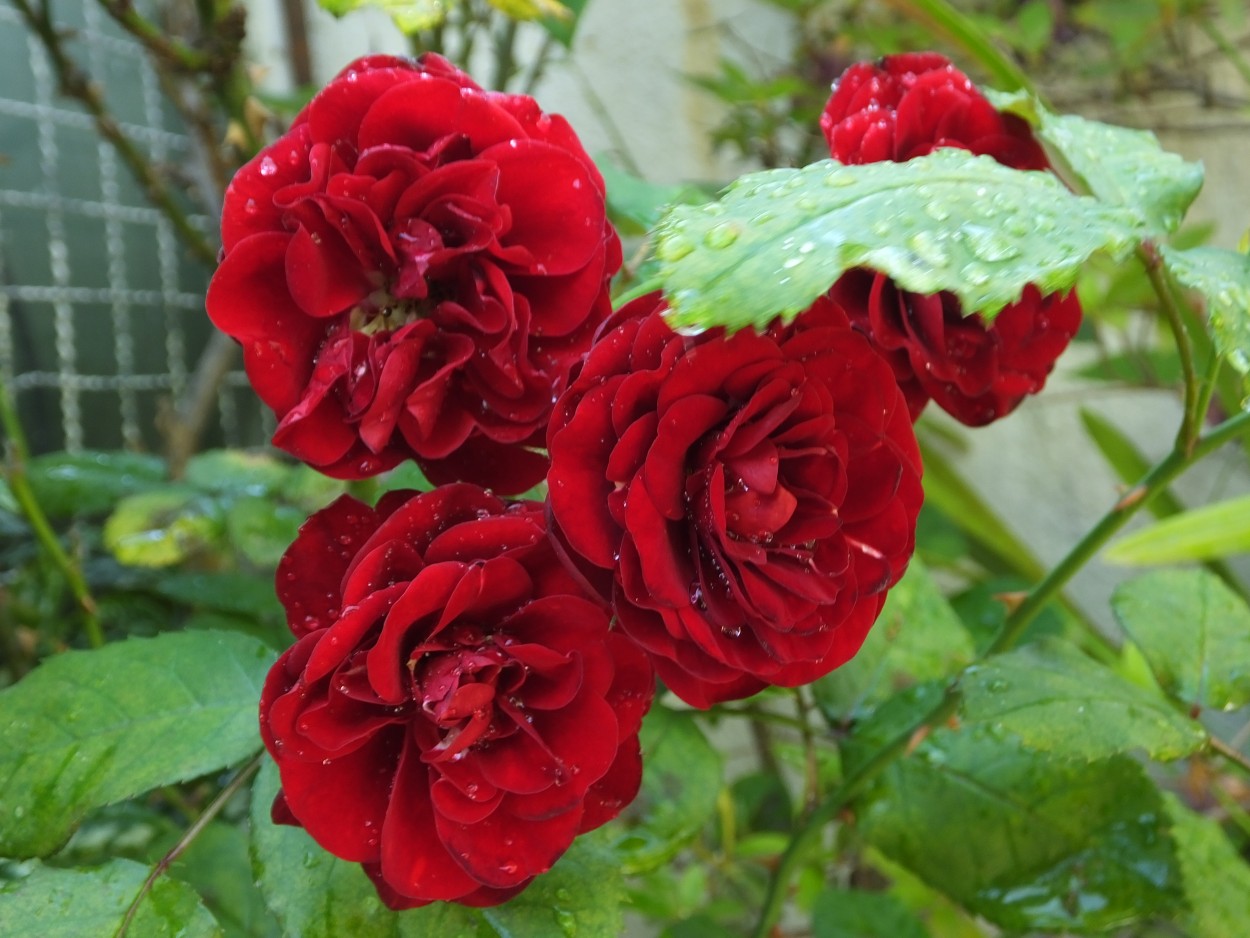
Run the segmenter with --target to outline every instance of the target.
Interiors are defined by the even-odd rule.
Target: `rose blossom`
[[[240,170],[226,192],[222,221],[223,256],[206,297],[212,322],[242,344],[248,379],[280,419],[273,443],[329,475],[348,478],[368,477],[413,456],[437,482],[465,478],[512,494],[542,479],[547,461],[529,447],[540,446],[553,400],[610,307],[606,283],[621,263],[619,239],[606,219],[603,180],[563,117],[544,114],[531,98],[484,91],[440,56],[427,54],[417,62],[385,56],[364,57],[350,65],[308,104],[287,133]]]
[[[405,909],[441,899],[481,906],[504,902],[552,865],[577,835],[602,825],[636,795],[642,775],[637,730],[652,698],[654,675],[644,653],[610,626],[607,610],[590,600],[557,559],[547,536],[542,505],[530,502],[510,506],[472,484],[452,484],[427,493],[391,492],[374,509],[345,495],[303,525],[277,570],[278,592],[297,642],[273,665],[260,704],[262,736],[281,773],[282,789],[274,806],[274,820],[300,824],[330,853],[363,864],[388,906]]]
[[[789,327],[724,336],[718,329],[690,338],[675,334],[662,319],[663,302],[654,294],[630,303],[613,317],[555,409],[549,431],[549,499],[553,532],[572,565],[613,605],[622,629],[650,653],[660,676],[674,693],[698,708],[752,694],[769,684],[794,686],[820,677],[855,655],[910,556],[922,495],[920,458],[906,405],[887,365],[832,301],[823,298]]]
[[[968,426],[984,425],[1012,411],[1026,395],[1040,391],[1055,362],[1081,324],[1081,308],[1074,292],[1045,294],[1030,285],[1018,301],[1005,307],[988,327],[978,316],[965,316],[959,303],[949,292],[926,296],[900,290],[883,274],[854,270],[843,277],[832,294],[847,310],[855,327],[867,334],[888,357],[915,417],[930,399]],[[874,63],[856,63],[838,80],[820,121],[833,158],[847,164],[909,160],[942,147],[957,147],[988,156],[1009,167],[1024,170],[1048,170],[1049,163],[1026,122],[1014,115],[1000,113],[945,57],[931,52],[887,56]]]

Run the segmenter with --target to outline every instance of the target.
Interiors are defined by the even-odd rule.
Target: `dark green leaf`
[[[928,938],[928,933],[919,919],[897,898],[887,893],[872,893],[855,890],[828,889],[818,897],[812,911],[812,938]]]
[[[1124,757],[1093,763],[1059,761],[1050,754],[1033,752],[987,729],[938,729],[909,756],[889,767],[860,817],[864,836],[884,853],[973,912],[1010,931],[1098,931],[1177,911],[1181,903],[1181,883],[1173,842],[1167,833],[1161,796],[1136,763]]]
[[[117,858],[100,867],[87,870],[62,869],[37,865],[28,877],[0,886],[0,919],[5,935],[37,935],[43,938],[112,938],[150,871],[146,865]],[[215,938],[224,934],[189,886],[167,877],[159,878],[138,909],[127,934],[132,938]]]
[[[1164,246],[1159,248],[1167,269],[1181,284],[1202,294],[1206,302],[1211,331],[1218,351],[1243,375],[1250,373],[1250,255],[1214,247],[1197,247],[1182,251]]]
[[[548,16],[542,17],[539,21],[543,28],[557,41],[566,48],[571,48],[578,24],[589,0],[563,0],[563,5],[568,11],[569,15],[557,17]]]
[[[164,462],[157,457],[121,452],[84,452],[75,454],[53,453],[32,458],[27,467],[28,478],[37,500],[46,513],[53,517],[66,517],[77,514],[90,515],[109,511],[122,498],[145,490],[164,481],[166,471]]]
[[[87,810],[238,763],[260,747],[255,711],[264,677],[276,654],[255,638],[233,633],[167,633],[151,639],[131,639],[91,651],[71,651],[52,657],[0,695],[5,720],[0,725],[0,829],[0,856],[45,856],[60,846]]]
[[[1199,725],[1177,713],[1167,700],[1133,684],[1062,642],[1047,641],[992,658],[967,670],[960,681],[963,717],[970,722],[992,724],[996,729],[1017,735],[1026,746],[1058,756],[1093,760],[1140,749],[1158,760],[1172,760],[1189,754],[1201,747],[1207,737]]]
[[[254,576],[246,574],[222,572],[218,573],[166,573],[151,588],[162,597],[193,607],[254,617],[281,617],[282,609],[277,599],[272,576]]]
[[[1165,570],[1141,576],[1118,586],[1111,601],[1117,619],[1142,652],[1160,686],[1166,693],[1185,704],[1214,709],[1234,709],[1250,703],[1250,611],[1245,602],[1213,574],[1203,570]]]
[[[1156,237],[1175,231],[1201,188],[1204,174],[1201,164],[1189,162],[1161,148],[1156,137],[1151,132],[1120,127],[1072,115],[1055,115],[1025,93],[1011,95],[989,95],[998,108],[1018,114],[1035,125],[1038,134],[1061,158],[1086,186],[1090,193],[1106,204],[1128,210],[1138,218],[1145,232]]]
[[[922,564],[914,557],[904,577],[891,591],[880,616],[858,654],[849,662],[813,684],[815,698],[827,716],[836,720],[844,719],[914,683],[939,678],[956,673],[972,661],[974,654],[972,638]]]
[[[139,493],[123,499],[103,527],[104,544],[121,563],[135,566],[158,567],[173,565],[217,543],[223,534],[223,525],[220,509],[216,503],[189,488],[172,487]]]
[[[845,166],[826,160],[795,170],[776,170],[740,177],[717,204],[671,208],[657,229],[657,253],[675,327],[762,326],[778,315],[788,320],[805,309],[849,267],[869,267],[886,273],[906,290],[928,294],[948,289],[959,298],[967,315],[978,311],[988,320],[1032,282],[1045,293],[1073,286],[1082,263],[1097,251],[1124,256],[1139,240],[1139,222],[1127,210],[1071,194],[1051,173],[1013,171],[991,159],[948,147],[907,162]]]
[[[1107,547],[1103,559],[1113,563],[1138,565],[1167,564],[1217,559],[1231,555],[1250,552],[1250,495],[1181,512],[1122,537]]]
[[[642,787],[633,812],[640,820],[616,837],[614,847],[621,856],[620,865],[625,872],[632,873],[653,869],[668,861],[687,843],[696,836],[716,810],[716,799],[722,785],[722,762],[719,753],[709,744],[692,715],[655,705],[645,718],[640,735],[644,769]]]
[[[1188,908],[1182,915],[1179,922],[1189,938],[1232,938],[1250,919],[1250,872],[1245,859],[1229,841],[1218,824],[1189,810],[1171,794],[1165,796],[1165,805],[1169,814],[1185,886]]]

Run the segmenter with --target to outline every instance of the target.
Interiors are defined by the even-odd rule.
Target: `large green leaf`
[[[1250,920],[1250,872],[1245,859],[1229,841],[1217,823],[1194,813],[1169,793],[1164,801],[1171,821],[1185,887],[1188,908],[1178,920],[1189,938],[1234,938]]]
[[[616,836],[613,846],[620,856],[621,868],[629,874],[657,868],[668,861],[684,846],[695,837],[715,812],[717,797],[723,783],[723,766],[721,756],[709,743],[691,714],[655,705],[645,718],[640,735],[644,769],[642,786],[632,814],[638,820]]]
[[[1118,586],[1111,601],[1116,618],[1143,653],[1155,677],[1166,693],[1188,706],[1216,709],[1234,709],[1250,703],[1250,607],[1217,577],[1205,570],[1166,570],[1143,575]]]
[[[1179,714],[1167,700],[1130,682],[1059,641],[1047,641],[995,657],[968,669],[961,679],[962,715],[970,722],[988,724],[1018,737],[1026,746],[1058,756],[1093,760],[1140,749],[1157,759],[1170,760],[1190,754],[1204,744],[1206,735],[1198,724]]]
[[[1003,95],[990,92],[989,96],[998,108],[1017,114],[1034,124],[1038,134],[1085,185],[1091,194],[1107,204],[1123,207],[1135,214],[1150,235],[1162,235],[1175,231],[1202,187],[1204,172],[1201,164],[1186,161],[1178,155],[1162,150],[1154,133],[1111,125],[1073,115],[1055,115],[1025,93]]]
[[[1180,250],[1163,246],[1161,252],[1164,262],[1177,281],[1189,288],[1200,292],[1205,297],[1211,330],[1218,350],[1242,374],[1250,373],[1250,256],[1236,251],[1206,246]]]
[[[938,729],[909,756],[888,768],[860,815],[864,836],[884,853],[971,911],[1010,931],[1098,931],[1173,912],[1181,903],[1180,876],[1172,839],[1167,833],[1161,796],[1137,763],[1123,757],[1092,763],[1056,760],[1051,754],[1031,751],[986,727],[958,730]]]
[[[302,829],[275,825],[269,819],[270,806],[280,784],[275,764],[267,760],[254,784],[251,816],[253,864],[262,892],[287,936],[303,938],[441,938],[547,938],[560,934],[578,938],[616,938],[622,927],[623,883],[613,855],[595,835],[579,838],[548,874],[538,877],[523,893],[501,906],[478,910],[444,902],[400,913],[391,912],[382,904],[360,865],[339,860],[318,847]]]
[[[957,672],[972,661],[975,653],[972,638],[921,562],[913,557],[904,577],[891,591],[880,616],[858,654],[849,662],[813,684],[816,701],[826,716],[836,720],[844,719],[914,683],[943,677]]]
[[[257,639],[236,633],[188,632],[120,642],[92,651],[70,651],[48,659],[18,683],[0,692],[0,804],[0,856],[45,856],[56,850],[90,809],[233,765],[260,747],[255,711],[263,679],[276,653]]]
[[[208,491],[252,495],[267,495],[279,490],[287,481],[292,472],[292,467],[267,454],[227,449],[199,452],[188,461],[183,478],[189,485]]]
[[[907,162],[843,166],[832,161],[747,175],[735,182],[717,204],[672,208],[658,226],[656,251],[674,326],[691,327],[764,325],[777,315],[789,319],[806,308],[848,268],[867,267],[888,273],[903,289],[926,294],[949,290],[961,300],[966,315],[978,311],[988,320],[1032,282],[1045,292],[1071,288],[1085,259],[1099,250],[1122,256],[1140,240],[1140,223],[1129,210],[1071,194],[1051,173],[1014,171],[986,157],[948,147]]]
[[[29,876],[0,886],[0,923],[6,936],[38,935],[42,938],[113,938],[149,872],[149,867],[131,860],[115,859],[100,867],[83,870],[36,866]],[[218,938],[223,932],[189,886],[162,876],[141,903],[128,931],[129,938]]]
[[[1104,557],[1108,562],[1138,565],[1181,563],[1191,561],[1216,559],[1250,551],[1250,495],[1185,511],[1162,520],[1120,538],[1105,550]]]

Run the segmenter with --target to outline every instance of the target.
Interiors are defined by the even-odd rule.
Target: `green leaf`
[[[0,856],[46,856],[59,847],[88,810],[236,764],[259,748],[256,707],[264,677],[276,654],[259,640],[235,633],[167,633],[151,639],[132,639],[89,651],[69,651],[48,659],[18,683],[0,692],[0,708],[5,714],[0,736]]]
[[[1250,922],[1250,872],[1245,859],[1229,841],[1218,824],[1189,810],[1174,795],[1166,794],[1165,803],[1171,822],[1184,882],[1188,908],[1178,920],[1188,938],[1228,938],[1241,928],[1235,924]]]
[[[282,617],[284,611],[276,597],[272,575],[265,577],[236,573],[187,573],[177,572],[164,574],[153,584],[152,589],[158,594],[173,601],[194,607],[258,618],[265,617]]]
[[[216,503],[188,488],[170,486],[163,489],[143,492],[123,499],[105,523],[103,530],[103,542],[120,563],[134,566],[157,567],[173,565],[216,544],[220,540],[223,530],[220,508]]]
[[[1180,876],[1172,839],[1167,833],[1161,796],[1137,763],[1123,757],[1091,763],[1056,760],[1052,755],[1029,750],[983,727],[957,731],[938,729],[908,757],[887,768],[868,805],[859,814],[864,836],[886,855],[969,909],[1008,931],[1099,931],[1174,912],[1181,904]]]
[[[928,932],[913,912],[896,897],[887,893],[872,893],[855,890],[828,889],[818,897],[812,910],[812,938],[928,938]]]
[[[226,529],[230,544],[249,562],[260,567],[276,567],[282,556],[294,541],[300,527],[309,516],[300,509],[278,503],[260,496],[246,496],[236,500],[230,505],[226,517]]]
[[[1005,95],[989,92],[988,96],[998,109],[1014,113],[1031,122],[1039,135],[1086,186],[1091,194],[1106,204],[1131,211],[1150,236],[1161,236],[1176,230],[1202,186],[1204,172],[1201,164],[1186,161],[1178,155],[1162,150],[1154,133],[1116,126],[1072,115],[1057,115],[1045,109],[1032,97],[1020,92]]]
[[[715,812],[717,796],[722,786],[723,766],[721,756],[706,739],[692,714],[674,711],[657,705],[645,717],[640,734],[644,766],[642,787],[631,814],[641,820],[616,836],[613,846],[620,856],[620,867],[627,873],[638,873],[657,868],[667,862],[698,834]]]
[[[1093,760],[1141,749],[1155,759],[1170,760],[1186,756],[1204,745],[1206,735],[1198,724],[1178,714],[1165,699],[1133,684],[1062,642],[1047,641],[992,658],[967,670],[961,680],[963,717],[970,722],[992,724],[996,730],[1012,733],[1028,747],[1062,757]]]
[[[1182,512],[1122,537],[1107,547],[1103,556],[1107,562],[1130,565],[1168,564],[1214,559],[1250,551],[1250,495]]]
[[[28,877],[0,885],[0,922],[5,925],[5,935],[38,935],[42,938],[112,938],[150,871],[148,866],[128,860],[115,859],[100,867],[86,870],[64,869],[36,865]],[[139,907],[129,929],[129,938],[216,938],[224,933],[189,886],[164,876],[157,880]]]
[[[238,450],[211,450],[193,456],[187,463],[184,479],[187,484],[209,492],[255,495],[268,495],[280,489],[292,473],[292,468],[269,455]]]
[[[558,20],[571,20],[572,12],[560,0],[486,0],[490,5],[512,19],[524,21],[542,18],[548,18]]]
[[[35,457],[27,465],[28,479],[37,500],[46,513],[53,517],[100,514],[112,509],[119,499],[145,490],[164,481],[166,473],[165,463],[157,457],[121,452],[83,452],[74,454],[53,453]]]
[[[1234,251],[1212,247],[1197,247],[1182,251],[1162,245],[1160,252],[1167,269],[1179,283],[1202,294],[1206,300],[1211,331],[1218,351],[1243,375],[1250,373],[1250,256]]]
[[[788,320],[805,309],[848,268],[869,267],[886,273],[905,290],[928,294],[948,290],[961,301],[965,314],[980,312],[987,321],[1032,283],[1045,293],[1072,287],[1084,261],[1099,250],[1123,257],[1139,241],[1139,224],[1130,211],[1072,194],[1050,173],[1014,171],[988,158],[950,147],[907,162],[843,166],[832,161],[747,175],[735,182],[717,204],[671,208],[657,229],[656,250],[674,327],[763,326],[778,314]]]
[[[253,862],[263,895],[287,934],[311,938],[430,938],[447,935],[462,938],[543,938],[560,934],[585,938],[616,938],[622,927],[623,884],[612,852],[604,848],[595,835],[579,838],[549,873],[539,876],[523,893],[501,906],[478,910],[444,902],[396,914],[382,904],[360,866],[334,857],[315,844],[303,829],[274,825],[269,818],[270,806],[279,786],[277,767],[267,759],[253,787],[252,822]]]
[[[446,19],[447,11],[460,0],[318,0],[319,6],[336,16],[342,16],[365,7],[380,8],[390,15],[400,31],[408,35],[436,27]]]
[[[1157,682],[1168,695],[1188,706],[1229,710],[1250,704],[1250,607],[1225,584],[1206,570],[1167,570],[1147,574],[1121,584],[1112,596],[1112,607],[1118,621],[1144,655]]]
[[[190,847],[171,868],[170,874],[194,887],[223,928],[228,938],[279,938],[280,932],[272,918],[254,881],[250,866],[248,835],[244,826],[215,820],[199,833]]]
[[[540,21],[543,28],[557,41],[567,49],[572,47],[574,36],[578,25],[589,0],[564,0],[563,6],[566,8],[568,15],[553,17],[543,17]]]
[[[975,653],[972,638],[921,562],[913,557],[902,580],[892,588],[879,618],[861,649],[853,659],[812,685],[816,701],[828,718],[842,720],[916,682],[940,678],[957,672],[972,661]]]

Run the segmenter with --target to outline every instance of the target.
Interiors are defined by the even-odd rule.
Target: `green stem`
[[[515,51],[515,43],[518,27],[517,21],[507,16],[502,25],[494,32],[494,63],[492,87],[503,92],[516,70]]]
[[[1004,652],[1015,645],[1036,616],[1084,565],[1130,518],[1193,463],[1250,429],[1250,412],[1241,412],[1200,437],[1190,452],[1179,446],[1148,472],[1141,482],[1105,514],[1057,566],[1032,590],[1024,601],[1009,615],[982,658]],[[893,762],[911,750],[930,731],[954,715],[959,707],[958,677],[948,685],[942,699],[927,714],[854,770],[809,816],[791,840],[772,875],[755,932],[755,938],[766,938],[779,918],[789,884],[805,854],[828,822]]]
[[[136,11],[132,0],[96,0],[106,13],[127,32],[134,37],[157,58],[173,66],[180,71],[193,72],[207,71],[212,67],[213,59],[209,54],[170,37],[166,32]]]
[[[125,938],[143,900],[172,863],[186,850],[220,812],[235,794],[247,783],[260,767],[264,754],[263,749],[248,761],[205,809],[174,846],[155,864],[134,898],[113,938]]]
[[[26,475],[26,465],[29,460],[29,449],[16,409],[5,385],[0,382],[0,421],[8,438],[8,456],[5,474],[8,485],[20,509],[30,526],[40,547],[62,575],[81,611],[85,636],[90,646],[98,648],[106,643],[99,617],[97,604],[90,592],[80,569],[65,551],[37,499]]]
[[[999,49],[977,24],[943,0],[884,0],[887,4],[911,19],[927,27],[962,49],[986,71],[995,86],[1005,91],[1023,90],[1036,95],[1036,90],[1030,78],[1012,58]]]

